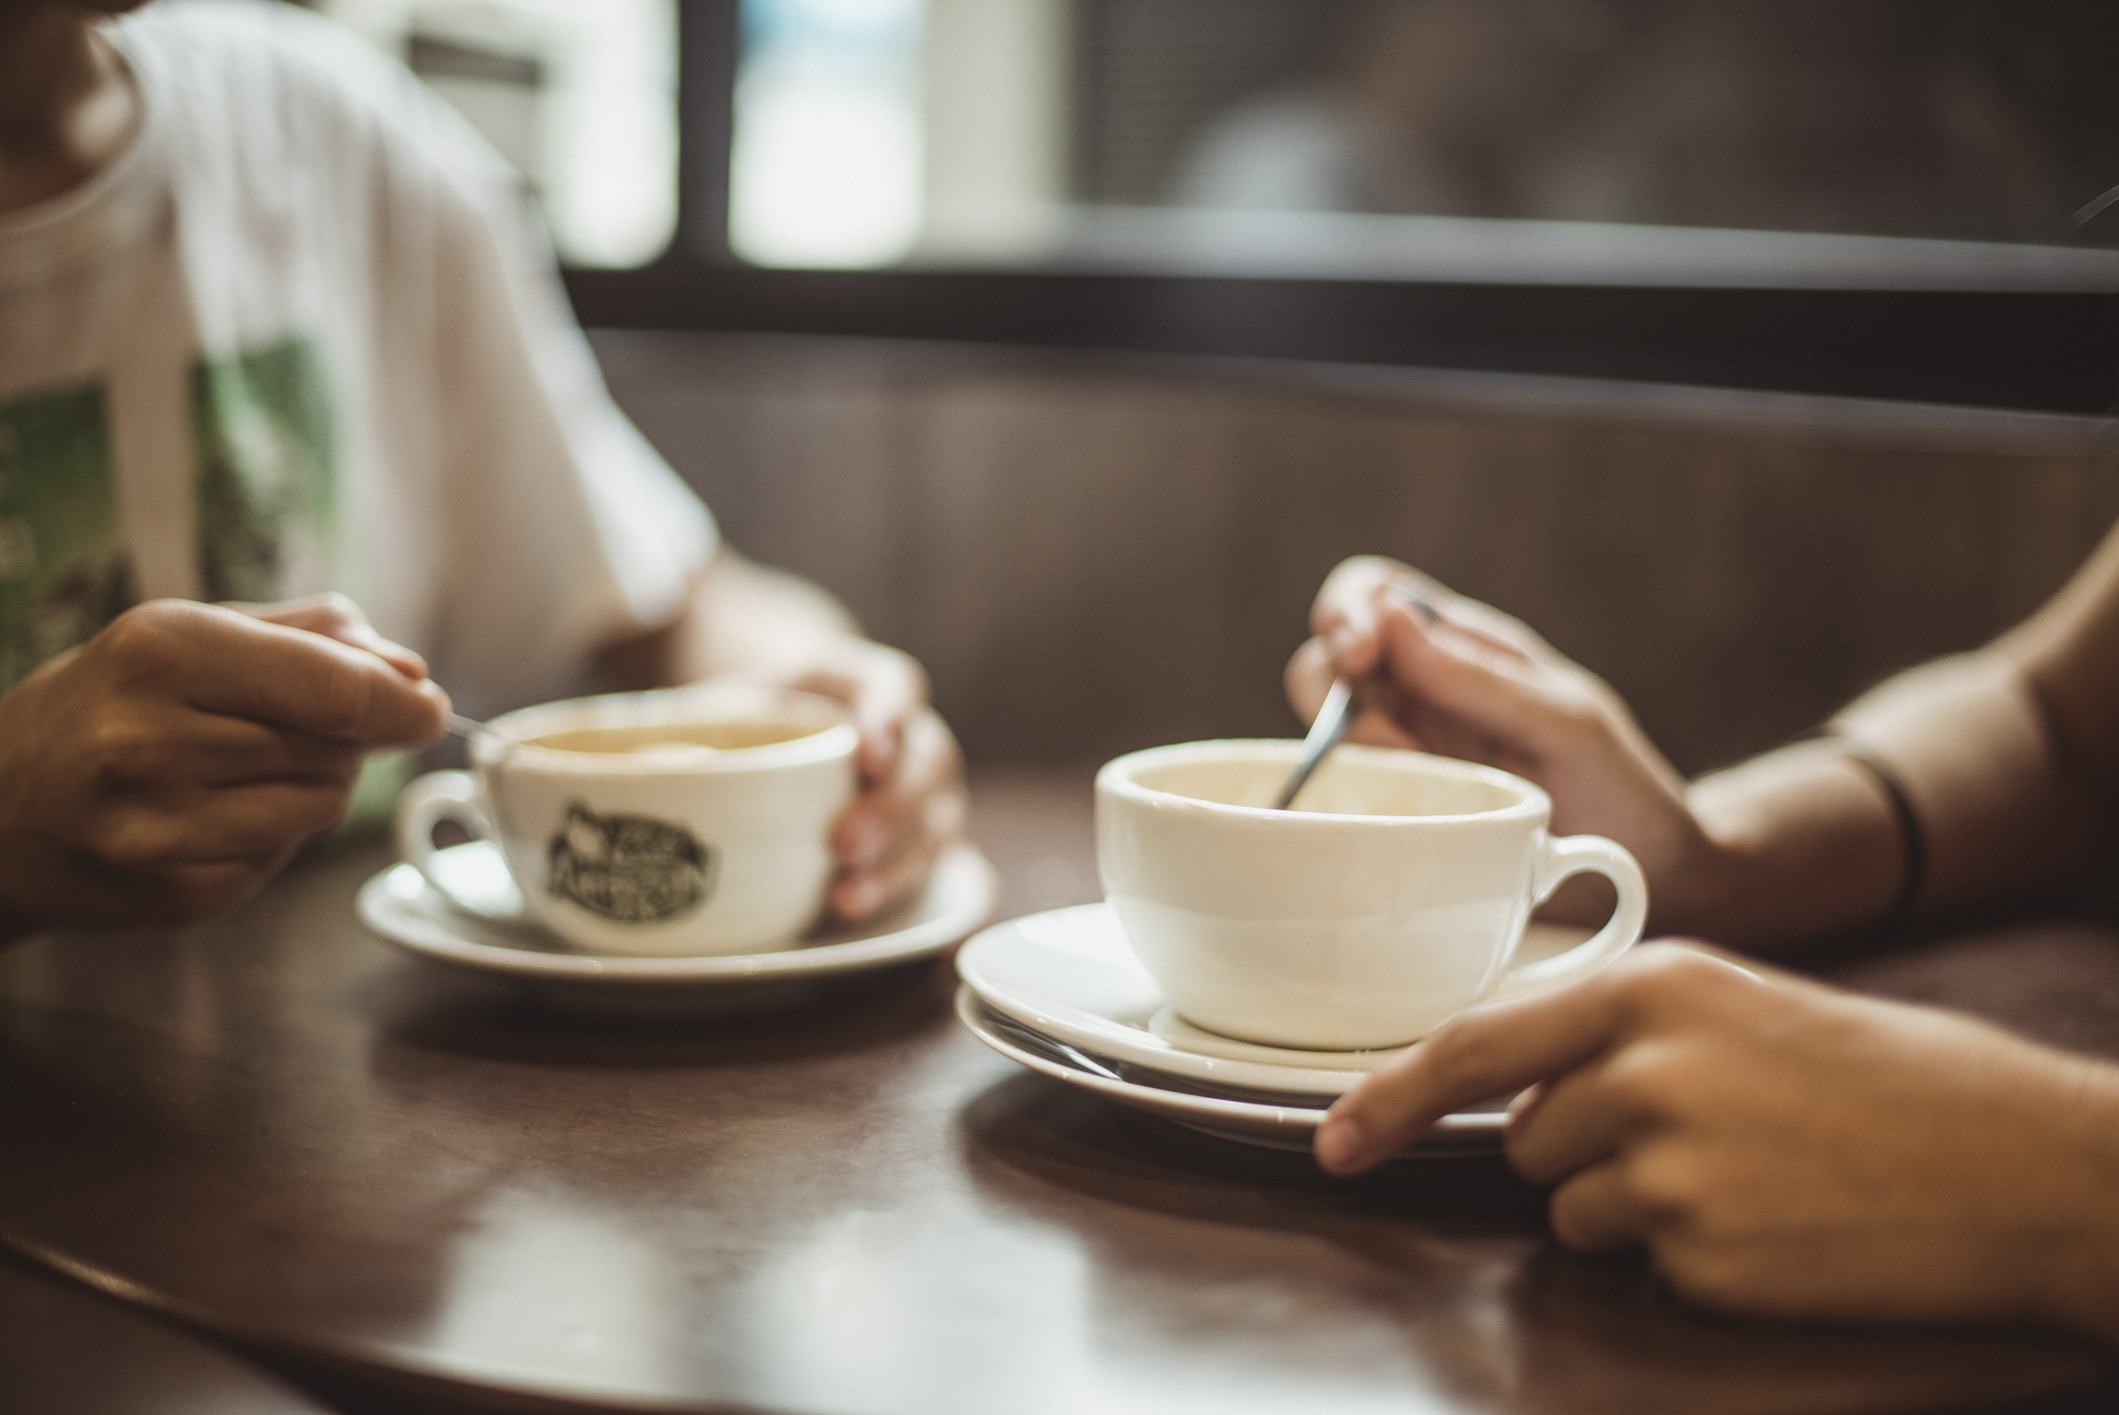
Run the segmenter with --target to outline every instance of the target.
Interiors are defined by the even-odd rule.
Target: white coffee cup
[[[1337,748],[1303,792],[1301,810],[1269,808],[1301,750],[1293,741],[1215,741],[1163,747],[1122,756],[1101,768],[1096,783],[1097,854],[1103,886],[1133,950],[1182,1018],[1199,1027],[1241,1040],[1312,1050],[1367,1050],[1412,1042],[1481,999],[1557,987],[1603,967],[1639,940],[1648,894],[1638,865],[1622,846],[1597,836],[1550,837],[1550,799],[1536,785],[1499,770],[1419,753],[1355,746]],[[1588,870],[1609,876],[1619,892],[1614,916],[1595,936],[1556,957],[1510,967],[1532,909],[1568,877]]]
[[[820,915],[834,864],[829,831],[856,792],[856,734],[841,704],[813,695],[746,686],[715,685],[569,700],[497,717],[471,745],[472,772],[436,772],[412,782],[399,799],[397,825],[400,854],[446,896],[455,898],[434,867],[433,827],[445,819],[498,844],[531,916],[583,950],[641,956],[706,956],[773,950],[789,945]]]

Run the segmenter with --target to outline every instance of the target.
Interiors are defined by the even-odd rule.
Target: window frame
[[[2119,280],[1943,278],[1895,285],[1868,277],[1780,275],[1769,287],[1725,280],[1603,281],[1527,269],[1502,279],[1247,276],[1177,270],[904,268],[867,271],[779,270],[745,265],[727,243],[729,156],[740,39],[740,0],[679,0],[679,230],[661,258],[636,270],[568,269],[564,281],[584,326],[872,338],[1130,353],[1210,355],[1565,376],[2103,416],[2119,405]]]

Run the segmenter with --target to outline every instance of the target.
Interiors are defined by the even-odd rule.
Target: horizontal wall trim
[[[599,327],[840,336],[1141,353],[1203,355],[1583,378],[2093,415],[2119,406],[2119,295],[2077,292],[1554,285],[959,271],[826,272],[709,265],[677,250],[655,266],[633,271],[570,270],[567,285],[582,323]]]
[[[691,377],[701,356],[754,368],[836,368],[906,386],[973,378],[1120,380],[1143,385],[1254,389],[1267,395],[1299,394],[1357,405],[1406,406],[1481,414],[1772,431],[1796,431],[1841,445],[1869,444],[1943,451],[2104,457],[2119,451],[2119,420],[2109,417],[1556,376],[1211,355],[1171,355],[848,337],[597,328],[590,334],[600,356],[620,359],[630,384],[644,389]]]
[[[1541,286],[2119,294],[2119,250],[1804,232],[1657,226],[1624,223],[1481,219],[1314,211],[1264,211],[1181,208],[1062,207],[1016,219],[1000,232],[984,232],[957,251],[932,240],[906,262],[913,270],[1095,273],[1151,276],[1471,283]]]

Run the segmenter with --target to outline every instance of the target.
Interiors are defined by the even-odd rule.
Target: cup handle
[[[396,811],[396,841],[400,857],[419,871],[433,889],[453,903],[478,913],[488,912],[459,897],[432,867],[437,852],[433,842],[433,828],[443,821],[452,821],[478,837],[493,839],[494,829],[477,803],[477,780],[471,772],[456,770],[430,772],[409,783],[400,794]]]
[[[1567,878],[1582,872],[1599,872],[1611,880],[1618,893],[1618,904],[1606,925],[1588,940],[1556,956],[1509,969],[1489,995],[1489,999],[1524,996],[1546,991],[1580,980],[1617,959],[1640,939],[1645,923],[1648,887],[1635,858],[1622,845],[1602,837],[1584,835],[1548,839],[1533,879],[1533,903],[1543,903]]]

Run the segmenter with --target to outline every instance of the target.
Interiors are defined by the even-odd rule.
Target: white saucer
[[[1208,1095],[1173,1088],[1159,1073],[1112,1058],[1101,1058],[1038,1034],[984,1003],[968,984],[958,990],[956,1014],[975,1037],[1005,1057],[1052,1078],[1215,1137],[1275,1149],[1307,1153],[1326,1110],[1320,1105],[1300,1104],[1306,1098],[1291,1097],[1283,1105]],[[1439,1158],[1499,1153],[1507,1118],[1505,1103],[1497,1101],[1443,1117],[1428,1132],[1398,1152],[1404,1158]]]
[[[591,955],[576,950],[543,928],[513,915],[522,907],[495,846],[481,840],[438,852],[436,867],[458,899],[493,907],[473,912],[439,893],[411,865],[397,864],[372,877],[359,892],[356,911],[374,932],[418,955],[438,962],[525,980],[601,991],[722,989],[767,983],[806,981],[908,962],[941,951],[989,919],[999,894],[994,870],[977,849],[962,843],[945,854],[924,892],[892,912],[861,927],[820,930],[784,951],[728,956],[660,958]]]
[[[1104,903],[1032,914],[988,927],[967,943],[956,959],[959,976],[978,998],[1005,1016],[1050,1039],[1093,1053],[1208,1085],[1219,1092],[1248,1091],[1327,1098],[1342,1094],[1367,1071],[1403,1051],[1329,1052],[1302,1051],[1245,1042],[1200,1030],[1173,1014],[1157,985],[1137,961],[1114,914]],[[1526,932],[1520,957],[1533,958],[1555,954],[1589,936],[1587,930],[1534,923]]]

